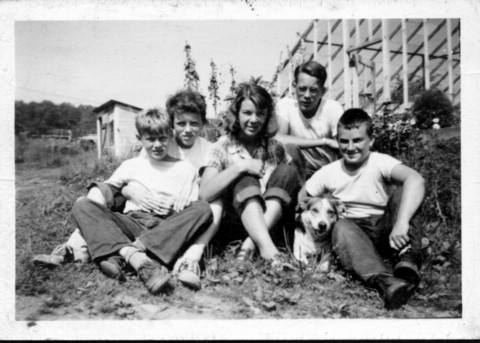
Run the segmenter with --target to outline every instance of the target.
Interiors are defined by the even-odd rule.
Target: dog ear
[[[301,212],[307,210],[309,201],[313,198],[306,196],[308,197],[303,198],[299,203],[298,206]]]

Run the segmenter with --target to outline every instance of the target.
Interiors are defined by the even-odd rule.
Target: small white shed
[[[141,108],[117,101],[112,99],[96,108],[92,111],[97,114],[97,150],[99,159],[104,153],[117,157],[124,157],[131,153],[134,148],[138,147],[138,141],[136,137],[135,118],[136,114],[142,110]]]

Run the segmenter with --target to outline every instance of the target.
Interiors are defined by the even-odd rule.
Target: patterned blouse
[[[240,159],[258,159],[264,161],[265,174],[260,180],[262,192],[266,191],[266,185],[272,173],[280,163],[290,163],[292,159],[286,152],[284,145],[273,138],[267,140],[263,140],[257,147],[251,155],[243,144],[236,138],[229,133],[219,139],[215,144],[210,151],[203,168],[211,167],[215,168],[220,172],[230,167]]]

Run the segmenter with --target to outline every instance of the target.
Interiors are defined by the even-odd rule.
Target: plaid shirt
[[[273,138],[268,139],[267,141],[263,140],[261,144],[257,147],[252,156],[247,150],[243,144],[230,134],[225,135],[227,136],[222,136],[215,144],[210,151],[204,167],[211,167],[215,168],[220,172],[232,166],[237,161],[240,159],[258,159],[264,161],[265,174],[260,180],[262,192],[266,190],[266,185],[272,173],[280,163],[291,163],[291,158],[286,152],[284,145]]]

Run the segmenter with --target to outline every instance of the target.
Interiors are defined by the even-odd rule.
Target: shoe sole
[[[147,289],[152,295],[156,295],[163,292],[167,289],[169,285],[169,281],[172,275],[168,274],[165,276],[153,283],[149,283],[146,285]]]
[[[34,257],[32,260],[33,264],[38,266],[55,267],[57,267],[61,265],[61,263],[52,261],[48,255],[42,256],[44,255],[39,255],[41,256]]]
[[[419,275],[417,271],[411,268],[411,264],[410,263],[406,264],[406,263],[399,262],[395,267],[394,272],[394,276],[401,279],[405,280],[416,286],[420,283],[420,279]]]
[[[194,290],[199,290],[201,289],[201,285],[200,281],[198,277],[195,273],[191,272],[185,272],[181,271],[177,278],[183,284],[188,287],[193,289]]]
[[[120,277],[124,274],[122,272],[117,265],[113,264],[108,261],[101,261],[100,263],[100,267],[103,273],[107,276],[115,279]]]
[[[400,308],[403,305],[407,303],[408,299],[412,296],[413,292],[413,288],[409,285],[405,285],[396,290],[395,294],[389,302],[385,302],[385,308],[388,310],[392,310]]]

